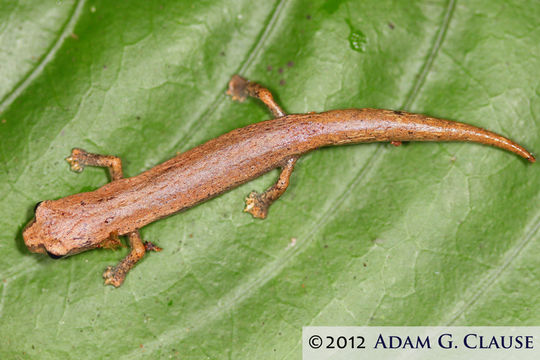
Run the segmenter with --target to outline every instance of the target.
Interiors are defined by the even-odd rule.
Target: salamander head
[[[96,246],[85,246],[78,241],[74,241],[61,232],[60,229],[65,229],[67,224],[59,226],[58,221],[64,219],[58,217],[56,212],[49,206],[52,201],[45,201],[37,204],[35,208],[35,216],[26,226],[23,231],[23,237],[25,244],[30,251],[36,253],[48,254],[51,258],[56,259],[69,255],[75,254]]]

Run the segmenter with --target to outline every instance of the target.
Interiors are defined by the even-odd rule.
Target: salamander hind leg
[[[82,172],[85,166],[105,167],[109,169],[112,181],[123,178],[122,164],[120,158],[112,155],[102,155],[89,153],[82,149],[74,148],[71,155],[65,159],[71,166],[71,170],[77,172]]]
[[[227,94],[231,96],[233,100],[242,102],[249,96],[259,99],[269,108],[275,118],[282,117],[286,114],[273,98],[272,94],[269,90],[254,82],[251,82],[238,75],[234,75],[229,83]]]
[[[272,203],[278,199],[286,190],[289,184],[291,175],[294,169],[297,157],[291,157],[286,162],[281,171],[279,178],[276,183],[264,192],[260,194],[254,191],[250,193],[246,199],[246,206],[244,211],[252,214],[256,218],[264,219],[267,215],[268,209]]]

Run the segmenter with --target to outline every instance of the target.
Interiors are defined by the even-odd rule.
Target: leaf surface
[[[274,183],[277,170],[201,205],[143,228],[142,235],[165,249],[148,255],[130,274],[120,289],[104,286],[100,275],[106,266],[118,262],[127,251],[95,250],[59,261],[28,253],[20,235],[37,202],[95,189],[107,182],[104,169],[88,168],[81,174],[70,173],[64,159],[73,147],[122,157],[126,176],[132,176],[222,133],[271,117],[259,102],[234,103],[225,94],[227,82],[235,72],[268,86],[286,111],[293,113],[357,107],[401,109],[474,124],[508,136],[533,151],[540,152],[540,27],[540,4],[501,0],[395,2],[391,1],[244,1],[56,1],[28,4],[3,0],[0,6],[0,130],[0,330],[2,358],[247,358],[300,358],[302,325],[538,325],[540,321],[540,210],[540,169],[509,153],[477,144],[447,143],[409,143],[397,148],[386,143],[324,148],[300,158],[286,194],[272,206],[267,220],[259,221],[242,212],[244,198],[252,189],[260,191]]]

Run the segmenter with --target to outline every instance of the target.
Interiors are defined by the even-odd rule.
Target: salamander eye
[[[34,208],[34,212],[36,212],[36,211],[39,206],[43,201],[39,201],[35,206]]]
[[[62,255],[57,255],[52,253],[48,251],[46,251],[49,257],[53,259],[59,259],[63,257]]]

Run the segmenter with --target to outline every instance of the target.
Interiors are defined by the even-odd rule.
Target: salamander
[[[103,275],[105,283],[117,287],[122,284],[129,270],[150,250],[162,250],[154,244],[142,241],[138,230],[149,223],[190,208],[262,175],[275,168],[282,168],[277,182],[263,193],[251,192],[247,198],[245,211],[258,218],[265,218],[270,205],[284,193],[297,160],[301,155],[324,146],[360,143],[387,142],[399,145],[404,141],[457,141],[481,143],[505,149],[534,163],[535,157],[520,145],[500,135],[472,125],[401,111],[365,108],[359,109],[332,110],[320,113],[293,114],[287,115],[275,101],[270,91],[258,84],[236,75],[230,80],[227,94],[240,102],[250,96],[262,100],[275,118],[231,131],[183,153],[134,177],[123,177],[121,159],[115,156],[94,154],[75,148],[67,159],[73,171],[82,171],[85,166],[108,167],[112,181],[97,190],[72,195],[56,200],[41,201],[36,207],[35,216],[23,230],[23,239],[30,252],[49,254],[54,259],[100,247],[116,247],[120,245],[118,236],[127,235],[131,249],[128,255],[116,266],[109,266]]]

